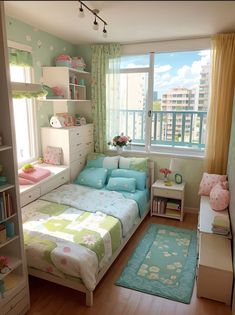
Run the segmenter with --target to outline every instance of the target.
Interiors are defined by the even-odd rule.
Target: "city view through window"
[[[210,50],[204,50],[202,51],[195,51],[164,53],[158,53],[154,54],[154,69],[150,69],[150,55],[122,57],[121,66],[121,89],[120,132],[127,134],[133,139],[133,143],[140,144],[145,144],[146,126],[148,114],[149,82],[151,74],[153,77],[153,92],[152,114],[151,127],[151,145],[165,145],[203,149],[205,145],[206,122],[209,100]]]

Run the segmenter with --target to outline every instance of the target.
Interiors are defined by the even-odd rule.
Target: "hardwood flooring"
[[[30,279],[31,308],[27,315],[122,315],[231,315],[231,308],[222,303],[197,297],[195,284],[193,295],[189,305],[146,294],[117,286],[114,283],[118,277],[133,251],[150,223],[166,224],[183,228],[196,229],[197,223],[197,215],[190,214],[186,214],[183,223],[176,220],[154,217],[147,217],[138,229],[121,253],[104,277],[94,292],[94,304],[92,308],[85,307],[85,295],[74,290],[32,277]]]

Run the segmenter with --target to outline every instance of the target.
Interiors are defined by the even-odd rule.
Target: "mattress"
[[[61,186],[48,194],[22,208],[24,238],[27,261],[29,267],[41,270],[52,274],[62,278],[73,278],[80,279],[89,290],[94,290],[96,283],[96,278],[99,271],[106,265],[120,245],[124,237],[129,233],[133,226],[140,217],[139,210],[137,202],[124,196],[120,193],[109,191],[97,190],[92,188],[71,184]]]

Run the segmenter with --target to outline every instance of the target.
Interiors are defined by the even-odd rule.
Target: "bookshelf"
[[[0,97],[0,132],[3,142],[0,148],[0,163],[2,171],[0,175],[7,177],[7,183],[0,186],[0,256],[6,256],[8,268],[3,272],[1,267],[0,274],[0,312],[2,315],[9,314],[25,314],[29,308],[29,296],[28,281],[24,251],[21,215],[19,204],[19,198],[16,155],[16,147],[14,131],[13,110],[12,106],[8,60],[7,42],[6,37],[4,13],[4,2],[0,2],[0,45],[2,48],[0,51],[0,68],[1,74]]]
[[[184,199],[185,183],[177,184],[173,182],[171,186],[166,186],[162,180],[158,180],[152,185],[151,192],[151,215],[169,218],[176,219],[183,221],[184,211]]]

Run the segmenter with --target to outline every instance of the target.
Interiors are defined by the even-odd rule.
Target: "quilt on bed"
[[[26,206],[22,209],[23,220],[24,240],[28,266],[51,273],[62,278],[71,277],[80,278],[87,288],[92,291],[95,288],[97,275],[100,269],[107,263],[122,241],[122,239],[130,230],[136,222],[139,217],[138,207],[135,201],[127,199],[121,194],[117,192],[97,190],[90,188],[72,184],[70,185],[64,185],[30,204]]]

